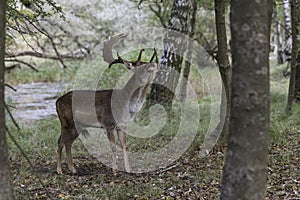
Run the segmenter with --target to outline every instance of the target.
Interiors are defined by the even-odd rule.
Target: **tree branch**
[[[41,58],[56,60],[63,59],[82,59],[86,56],[77,56],[77,57],[73,55],[65,54],[60,54],[60,58],[56,57],[58,56],[49,55],[42,53],[34,51],[25,51],[21,52],[11,53],[6,53],[6,57],[8,58],[12,58],[24,56],[31,56]]]
[[[8,87],[14,91],[16,92],[17,90],[12,86],[6,83],[4,85]]]
[[[7,112],[9,115],[9,116],[11,119],[13,123],[19,131],[20,129],[20,128],[18,124],[12,114],[6,103],[5,104],[5,108]]]
[[[31,64],[27,62],[17,59],[5,59],[5,62],[17,62],[25,65],[29,67],[35,71],[37,72],[40,70],[37,69]]]

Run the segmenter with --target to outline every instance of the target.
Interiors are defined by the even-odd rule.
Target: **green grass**
[[[271,80],[270,84],[271,88],[270,113],[270,135],[271,141],[279,144],[283,144],[286,140],[286,134],[290,133],[294,133],[298,131],[300,127],[300,105],[296,103],[293,103],[292,113],[288,114],[286,112],[287,97],[288,87],[289,78],[283,76],[283,72],[286,68],[286,65],[282,65],[278,66],[271,67]]]
[[[21,126],[21,130],[17,130],[17,129],[9,120],[8,126],[12,134],[19,144],[29,156],[49,156],[53,151],[49,148],[56,146],[57,140],[59,138],[55,137],[60,130],[59,125],[59,121],[55,118],[45,120],[41,120],[35,123],[30,126]],[[13,154],[18,154],[19,150],[13,143],[11,139],[8,140],[9,143],[10,151]],[[33,151],[35,154],[33,155]]]
[[[10,120],[8,120],[8,126],[13,136],[18,143],[22,148],[27,155],[31,158],[42,157],[54,157],[57,146],[57,142],[60,131],[60,124],[58,118],[54,117],[50,117],[52,118],[40,120],[29,125],[21,125],[21,130],[17,130]],[[10,153],[13,155],[19,155],[20,151],[9,137],[8,142],[10,149]],[[83,149],[79,141],[75,143],[75,154],[77,149]]]
[[[68,64],[69,68],[65,69],[64,69],[60,66],[58,62],[52,61],[46,61],[42,62],[40,61],[37,65],[36,69],[39,71],[34,71],[34,70],[28,67],[24,67],[14,69],[10,71],[6,72],[5,77],[8,84],[16,85],[17,84],[36,82],[48,82],[67,81],[71,79],[76,71],[77,66],[76,66],[75,62],[68,62]]]

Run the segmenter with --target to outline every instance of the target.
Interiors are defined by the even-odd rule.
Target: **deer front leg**
[[[119,141],[121,145],[121,147],[123,151],[124,164],[126,172],[129,173],[130,173],[131,169],[130,171],[130,166],[129,162],[126,147],[127,149],[126,138],[126,132],[120,129],[117,129],[117,130]]]
[[[107,128],[106,130],[107,132],[107,136],[109,140],[113,155],[112,158],[112,164],[113,174],[116,175],[117,167],[116,152],[116,142],[114,134],[114,129]]]

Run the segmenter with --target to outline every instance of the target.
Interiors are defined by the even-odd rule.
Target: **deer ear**
[[[125,61],[124,59],[124,64],[129,70],[133,70],[134,68],[134,67],[131,62]]]

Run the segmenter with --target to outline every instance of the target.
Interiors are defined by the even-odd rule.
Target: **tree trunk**
[[[295,29],[296,34],[295,37],[297,45],[297,47],[295,50],[296,56],[295,63],[296,67],[295,88],[295,101],[298,103],[300,103],[300,13],[299,8],[300,10],[300,5],[299,0],[294,0],[294,5]]]
[[[272,0],[251,1],[245,0],[231,0],[231,34],[232,38],[231,42],[232,56],[232,98],[230,124],[228,146],[223,173],[221,193],[220,199],[225,200],[241,199],[256,200],[261,200],[265,199],[266,187],[266,171],[268,156],[269,107],[269,57],[270,31],[272,8]]]
[[[283,56],[282,54],[283,60],[283,62],[290,62],[291,60],[292,43],[291,32],[292,27],[291,26],[291,13],[290,0],[283,0],[284,14],[284,37],[283,35],[284,42],[282,42],[282,50]]]
[[[183,52],[185,45],[185,39],[175,32],[174,31],[184,34],[188,34],[188,19],[190,18],[190,14],[192,6],[190,0],[174,0],[173,6],[168,24],[168,30],[169,30],[164,39],[162,58],[160,63],[158,72],[157,72],[154,80],[154,84],[152,84],[149,98],[150,106],[148,103],[147,107],[148,107],[157,103],[161,104],[167,111],[171,110],[174,94],[178,81],[181,69],[181,65],[183,60]]]
[[[298,49],[299,45],[297,41],[297,20],[298,16],[297,15],[298,11],[296,9],[296,0],[292,0],[291,3],[291,28],[292,34],[291,32],[292,38],[292,48],[291,57],[290,72],[290,76],[288,93],[288,97],[286,111],[287,113],[291,112],[292,108],[292,104],[295,99],[296,89],[295,90],[296,74],[297,57]]]
[[[285,55],[284,50],[287,42],[286,41],[286,32],[287,32],[284,26],[282,26],[284,25],[280,26],[280,31],[281,35],[280,33],[281,39],[281,43],[280,50],[282,61],[283,64],[285,61]],[[285,73],[289,70],[285,70],[287,71],[283,73]]]
[[[5,48],[5,37],[6,7],[7,3],[6,0],[0,0],[0,36],[0,156],[0,199],[7,200],[13,199],[13,197],[10,180],[10,172],[8,158],[8,150],[6,138],[6,134],[5,113],[5,104],[4,99],[5,101],[4,90],[4,74],[5,66],[4,62]]]
[[[278,21],[277,8],[276,3],[273,8],[273,18],[272,16],[274,23],[273,22],[274,30],[274,46],[275,46],[274,50],[276,57],[277,65],[283,64],[282,52],[280,42],[280,38],[279,25]]]
[[[185,102],[187,89],[187,85],[190,71],[190,67],[191,55],[189,51],[192,47],[190,46],[193,45],[189,43],[188,45],[189,45],[187,49],[186,56],[187,57],[185,63],[183,70],[183,77],[182,82],[180,86],[179,99],[180,102]],[[193,39],[194,33],[195,24],[196,20],[197,6],[197,0],[191,0],[192,2],[192,12],[190,22],[189,38]]]
[[[230,116],[230,105],[231,99],[230,101],[231,93],[231,68],[229,63],[228,54],[227,39],[225,19],[225,13],[226,1],[222,0],[215,0],[215,14],[216,28],[218,48],[217,56],[217,60],[220,72],[224,86],[223,90],[223,94],[225,89],[225,94],[226,95],[222,95],[221,114],[221,121],[224,120],[223,133],[223,135],[228,135],[229,130]]]

